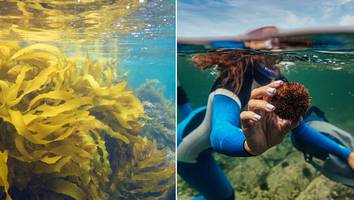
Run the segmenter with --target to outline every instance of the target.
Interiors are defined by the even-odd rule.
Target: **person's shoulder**
[[[216,89],[212,92],[213,97],[214,96],[221,95],[227,97],[235,102],[239,105],[240,108],[241,106],[241,102],[239,98],[235,93],[228,89],[224,88],[218,88]]]

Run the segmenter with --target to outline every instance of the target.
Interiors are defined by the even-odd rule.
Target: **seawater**
[[[91,199],[165,199],[173,197],[175,185],[174,152],[175,112],[174,108],[175,86],[175,0],[160,0],[84,1],[37,1],[28,2],[18,1],[8,1],[0,2],[0,46],[13,41],[24,47],[40,43],[57,47],[67,57],[74,57],[103,63],[108,62],[115,64],[111,67],[118,72],[118,78],[112,82],[116,87],[122,80],[126,80],[128,86],[126,90],[116,92],[116,96],[122,95],[121,99],[107,95],[103,99],[107,100],[111,97],[116,101],[111,107],[103,106],[97,110],[86,110],[86,118],[104,122],[116,133],[109,137],[109,129],[98,134],[98,128],[82,131],[80,136],[75,135],[78,127],[82,130],[89,126],[97,126],[92,123],[86,124],[77,122],[79,118],[73,118],[72,122],[61,127],[70,130],[75,124],[74,133],[62,140],[46,145],[33,144],[25,139],[25,147],[31,155],[35,150],[47,152],[56,145],[62,147],[69,143],[76,146],[66,146],[65,151],[70,155],[64,155],[69,164],[64,164],[60,171],[49,171],[58,162],[65,160],[61,157],[49,164],[37,159],[27,161],[25,166],[17,156],[22,154],[17,151],[19,147],[14,145],[14,136],[19,134],[12,124],[16,119],[7,119],[8,111],[16,110],[21,116],[25,116],[26,112],[3,106],[7,99],[0,102],[0,161],[9,160],[4,165],[10,172],[7,177],[10,184],[9,193],[14,200],[23,199],[86,199],[86,195]],[[2,73],[0,80],[12,85],[17,83]],[[70,94],[77,98],[82,95],[88,98],[96,92],[83,94],[85,90],[79,89],[82,94]],[[5,199],[6,192],[1,182],[0,191],[0,200]],[[43,100],[32,108],[46,104],[54,104],[49,100]],[[69,110],[72,115],[85,107],[84,103],[75,110]],[[124,119],[137,114],[132,121],[123,124]],[[70,158],[83,155],[87,156],[80,161]],[[127,139],[115,138],[117,133],[125,135]],[[91,74],[97,80],[105,75],[101,74]],[[46,52],[47,45],[42,48],[35,53]],[[61,153],[61,151],[54,153],[45,153],[50,157]],[[109,112],[109,108],[113,110],[120,120]],[[85,88],[88,84],[84,82],[79,88]],[[51,84],[42,86],[50,90]],[[29,100],[40,94],[39,90]],[[36,67],[36,62],[32,60],[32,67]],[[53,131],[57,136],[64,133]],[[80,148],[82,154],[74,153]],[[0,174],[6,171],[2,167]],[[108,92],[106,88],[99,88]],[[66,88],[68,92],[73,88]],[[48,164],[47,168],[41,165]],[[56,105],[63,103],[58,101]]]
[[[321,175],[313,166],[305,162],[303,154],[295,149],[287,136],[282,143],[268,150],[262,155],[248,158],[232,157],[214,153],[214,157],[229,180],[236,194],[236,198],[241,200],[252,199],[295,199],[299,200],[312,199],[349,199],[353,197],[352,189],[330,180]],[[352,50],[344,51],[331,51],[327,49],[284,49],[268,51],[282,54],[281,71],[289,81],[303,83],[312,97],[311,105],[316,106],[326,113],[324,114],[332,124],[354,135],[354,63],[354,56]],[[202,71],[194,66],[191,61],[192,54],[180,53],[177,58],[178,68],[178,78],[193,108],[205,106],[211,87],[217,76],[215,70]],[[187,199],[199,194],[194,190],[180,178],[178,178],[178,198]],[[182,121],[178,117],[178,122]]]
[[[17,1],[1,2],[0,15],[0,41],[18,41],[24,46],[35,43],[47,43],[58,47],[68,56],[89,56],[93,59],[104,60],[115,60],[119,62],[119,70],[129,73],[128,81],[132,87],[137,87],[147,80],[158,79],[165,88],[164,95],[174,102],[175,70],[175,2],[170,0],[151,0],[149,1],[134,1],[106,2],[72,1],[64,3],[57,1],[50,3],[43,1],[37,1],[27,4]]]
[[[121,54],[122,64],[122,69],[127,71],[132,74],[128,79],[132,86],[138,86],[147,80],[158,79],[165,88],[164,95],[173,102],[175,98],[175,76],[176,72],[175,67],[176,60],[175,55],[176,50],[175,46],[175,6],[174,1],[169,0],[157,1],[147,1],[148,3],[133,15],[130,17],[135,18],[144,19],[145,29],[131,31],[127,34],[121,36],[122,40],[119,45]]]
[[[329,52],[323,53],[317,50],[301,50],[297,51],[292,51],[288,53],[284,52],[284,56],[282,72],[290,81],[299,82],[305,85],[308,89],[312,98],[311,105],[316,106],[325,112],[327,118],[334,124],[354,134],[354,56],[351,52],[338,54],[333,52]],[[178,78],[186,92],[191,103],[194,108],[205,105],[207,97],[213,82],[217,75],[211,71],[202,71],[193,66],[191,59],[191,55],[180,55],[178,58]],[[303,58],[300,61],[299,57]]]

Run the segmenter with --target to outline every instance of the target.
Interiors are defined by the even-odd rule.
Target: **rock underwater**
[[[236,195],[236,199],[243,200],[255,199],[256,200],[311,200],[315,199],[328,200],[333,200],[354,199],[354,192],[352,188],[343,185],[332,181],[328,179],[315,170],[311,165],[305,162],[303,155],[292,146],[289,136],[282,143],[270,149],[260,156],[245,158],[237,158],[219,155],[215,155],[216,160],[224,171],[234,189]],[[179,199],[189,199],[193,196],[197,196],[197,192],[191,189],[185,181],[179,177],[178,186],[178,195]]]

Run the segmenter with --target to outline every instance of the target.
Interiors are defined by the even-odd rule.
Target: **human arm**
[[[244,149],[245,136],[244,135],[241,128],[239,127],[240,121],[240,106],[234,98],[221,94],[216,94],[213,99],[212,108],[212,125],[210,137],[210,142],[211,146],[215,151],[231,156],[241,156],[239,157],[250,156]]]
[[[354,154],[351,149],[336,142],[326,136],[315,129],[306,124],[303,120],[299,126],[295,128],[292,130],[292,134],[293,142],[298,146],[304,145],[304,144],[312,146],[314,148],[318,148],[318,149],[334,155],[339,157],[347,161],[350,166],[354,169]]]

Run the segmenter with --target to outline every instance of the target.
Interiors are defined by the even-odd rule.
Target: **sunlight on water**
[[[12,1],[0,2],[0,40],[6,40],[21,41],[28,44],[29,43],[43,42],[55,45],[59,47],[68,53],[76,52],[76,57],[79,52],[82,57],[88,53],[97,57],[101,57],[113,59],[118,59],[118,55],[119,51],[117,45],[120,39],[119,35],[135,29],[141,29],[143,25],[142,20],[135,18],[132,19],[127,17],[143,4],[136,1],[123,0],[125,1],[33,1],[30,3],[25,3],[21,1]],[[134,21],[133,24],[130,20]]]
[[[166,0],[158,0],[140,1],[136,0],[110,1],[41,1],[37,0],[30,3],[24,3],[20,1],[12,1],[0,2],[0,41],[17,41],[25,45],[39,42],[54,45],[61,49],[67,56],[89,56],[93,59],[117,61],[121,64],[119,68],[134,75],[138,75],[140,79],[129,76],[128,81],[136,88],[147,80],[158,79],[166,86],[165,93],[168,98],[174,99],[174,83],[175,71],[172,67],[175,63],[174,55],[175,51],[175,30],[174,1]]]
[[[136,10],[142,4],[136,0],[132,1],[128,0],[118,1],[87,1],[83,0],[79,1],[37,1],[27,3],[20,1],[12,1],[0,2],[0,11],[1,15],[0,24],[0,38],[29,41],[34,41],[38,42],[58,40],[68,40],[77,42],[81,42],[90,39],[97,39],[108,37],[115,31],[125,32],[129,30],[140,29],[142,25],[137,18],[134,22],[134,26],[127,16]]]

